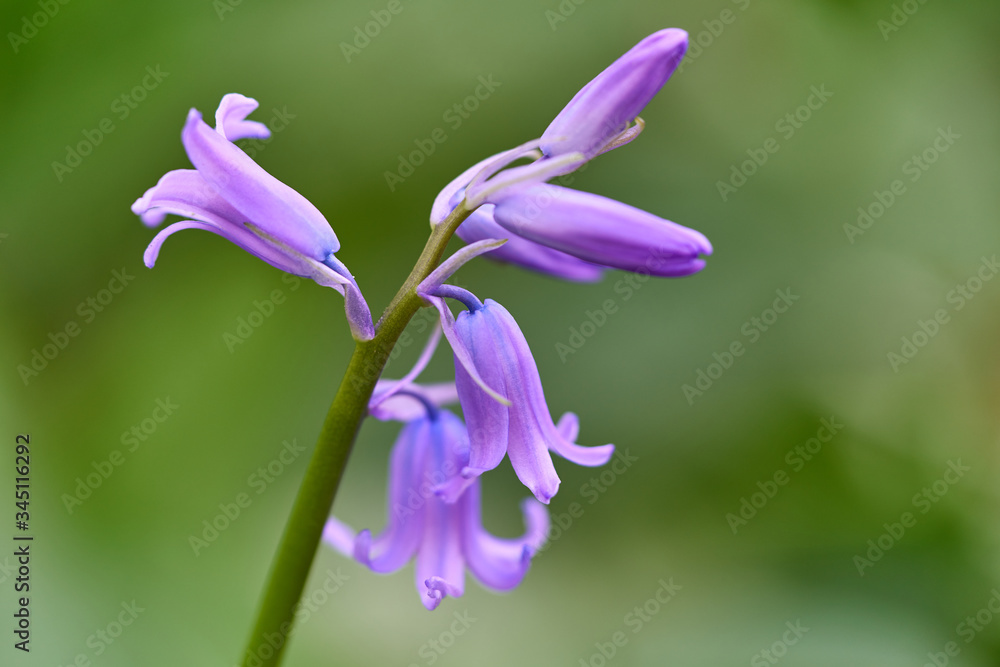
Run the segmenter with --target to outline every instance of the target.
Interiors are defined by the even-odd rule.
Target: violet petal
[[[581,89],[543,132],[541,148],[548,157],[579,151],[589,158],[601,152],[608,142],[624,131],[663,86],[680,63],[687,48],[688,36],[684,30],[672,28],[659,31],[648,36],[619,58]]]
[[[658,276],[687,276],[704,268],[705,263],[698,255],[711,255],[712,245],[701,233],[615,200],[555,185],[538,184],[531,186],[507,189],[497,195],[493,216],[498,224],[512,233],[595,264]]]

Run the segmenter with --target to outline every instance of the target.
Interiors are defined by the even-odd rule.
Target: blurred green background
[[[153,272],[141,265],[150,234],[128,209],[165,171],[189,166],[178,136],[189,107],[211,116],[223,93],[238,91],[261,101],[256,120],[287,119],[270,143],[246,146],[264,168],[308,197],[331,220],[374,313],[386,305],[424,244],[431,200],[453,176],[484,157],[537,136],[580,86],[646,34],[669,25],[690,30],[693,56],[644,112],[648,129],[636,143],[595,160],[573,186],[614,197],[704,232],[717,250],[698,276],[616,288],[622,273],[590,286],[569,284],[482,261],[462,270],[461,283],[508,306],[532,344],[553,413],[579,412],[582,444],[613,442],[639,460],[620,475],[556,462],[564,485],[550,507],[562,526],[518,590],[499,597],[469,581],[466,595],[428,614],[414,591],[412,568],[383,578],[324,548],[306,592],[319,590],[330,571],[347,579],[298,629],[287,665],[923,665],[1000,663],[1000,621],[987,606],[1000,584],[997,403],[1000,386],[1000,280],[979,282],[1000,250],[997,3],[887,1],[481,2],[401,0],[401,11],[348,60],[343,49],[387,2],[18,2],[0,6],[3,150],[0,154],[0,422],[5,446],[0,469],[6,535],[13,536],[13,443],[16,433],[32,434],[32,651],[24,656],[6,632],[1,664],[230,665],[236,662],[307,457],[302,454],[262,487],[254,472],[277,459],[286,440],[311,448],[352,347],[339,297],[313,283],[297,283],[214,235],[186,232],[168,241]],[[358,528],[383,526],[386,459],[398,427],[370,422],[362,430],[334,511]],[[486,527],[506,536],[521,530],[516,503],[526,493],[506,463],[484,481]],[[448,139],[392,192],[384,175],[438,127]],[[253,502],[197,556],[189,540],[242,492]],[[285,299],[245,342],[228,346],[224,336],[276,289]],[[80,329],[36,377],[17,371],[71,322]],[[609,298],[617,309],[571,356],[556,351]],[[457,126],[444,115],[490,75],[501,85]],[[117,449],[122,461],[80,505],[64,500]],[[669,579],[683,587],[663,609],[637,625],[634,614]],[[12,557],[0,558],[3,616],[14,613]],[[89,135],[101,140],[68,171],[52,166]],[[132,602],[143,611],[118,637],[100,638]],[[423,379],[448,380],[452,362],[443,351]],[[388,377],[404,373],[420,345],[411,345],[388,367]],[[783,315],[768,314],[778,289],[799,297]],[[744,165],[771,137],[780,148],[761,166]],[[818,452],[815,441],[825,418],[843,426]],[[135,276],[119,294],[104,293],[115,270]],[[448,636],[456,613],[476,619],[462,636]],[[799,108],[823,85],[832,96],[807,113]],[[618,631],[628,640],[609,659],[600,654]],[[857,234],[858,207],[875,212],[894,199]],[[160,424],[157,400],[177,405]],[[725,353],[738,341],[745,352],[730,362]],[[721,196],[719,181],[742,184]]]

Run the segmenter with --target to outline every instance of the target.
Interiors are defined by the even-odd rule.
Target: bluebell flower
[[[439,487],[442,497],[452,502],[484,472],[497,467],[507,455],[518,477],[540,502],[547,504],[557,492],[560,482],[551,458],[550,451],[581,466],[598,466],[605,464],[613,456],[614,444],[585,448],[575,443],[579,428],[578,418],[572,413],[564,414],[557,425],[553,420],[545,399],[538,370],[527,342],[515,320],[505,308],[493,300],[481,301],[469,291],[443,283],[464,262],[499,245],[497,241],[482,241],[464,248],[447,260],[418,286],[418,293],[439,310],[444,333],[454,351],[457,393],[468,428],[470,443],[469,463],[454,477]],[[467,308],[454,318],[444,298],[459,300]]]
[[[195,168],[170,171],[132,205],[132,209],[148,227],[160,226],[168,214],[189,218],[170,225],[157,234],[146,250],[144,259],[148,268],[154,266],[163,243],[171,234],[184,229],[199,229],[217,234],[279,269],[333,288],[344,295],[348,319],[354,338],[367,341],[375,335],[371,314],[355,280],[346,267],[334,254],[341,246],[331,227],[319,210],[299,193],[270,175],[232,142],[242,138],[267,138],[270,134],[266,125],[245,119],[257,106],[256,100],[237,94],[224,95],[216,114],[215,130],[206,124],[197,110],[191,108],[182,133],[182,143]]]
[[[485,587],[498,591],[508,591],[520,584],[529,569],[531,558],[545,542],[549,526],[548,514],[544,506],[529,497],[521,504],[526,530],[522,537],[510,539],[497,538],[482,527],[480,487],[478,482],[469,485],[461,497],[450,503],[438,496],[434,490],[467,466],[469,454],[466,427],[456,415],[420,397],[419,391],[411,387],[394,396],[415,401],[420,414],[407,421],[391,453],[386,528],[374,538],[367,529],[358,533],[336,518],[329,519],[324,530],[324,540],[334,548],[377,573],[393,573],[414,559],[416,586],[425,608],[434,610],[446,596],[463,596],[466,567]]]

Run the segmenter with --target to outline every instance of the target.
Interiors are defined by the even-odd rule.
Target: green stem
[[[455,230],[470,213],[462,202],[446,220],[435,227],[412,271],[383,314],[372,340],[357,343],[346,372],[328,412],[272,564],[253,631],[241,662],[243,666],[275,667],[279,664],[293,625],[293,616],[306,582],[349,455],[376,383],[396,342],[411,318],[424,303],[416,293],[416,286],[437,267],[447,244]]]

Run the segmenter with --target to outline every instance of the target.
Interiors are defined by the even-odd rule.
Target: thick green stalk
[[[240,663],[245,667],[275,667],[279,664],[289,636],[293,631],[293,616],[306,582],[349,455],[376,383],[396,342],[411,318],[423,304],[415,289],[438,265],[445,248],[455,230],[470,213],[462,203],[445,221],[435,227],[412,271],[383,314],[372,340],[357,343],[346,372],[328,412],[271,567],[255,625]]]

